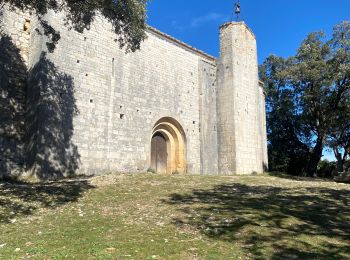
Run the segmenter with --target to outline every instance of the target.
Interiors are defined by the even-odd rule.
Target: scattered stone
[[[106,248],[105,251],[109,253],[111,253],[115,251],[117,249],[112,247],[110,248]]]
[[[30,247],[34,245],[35,244],[31,242],[27,242],[25,245],[28,247]]]
[[[15,251],[16,252],[22,251],[21,250],[20,248],[16,248]]]

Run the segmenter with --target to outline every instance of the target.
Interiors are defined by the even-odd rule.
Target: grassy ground
[[[16,259],[26,257],[32,259],[60,259],[64,258],[89,259],[302,259],[350,259],[350,185],[304,179],[291,179],[266,175],[262,176],[235,177],[165,176],[145,175],[116,176],[112,175],[84,180],[73,180],[40,184],[19,183],[15,184],[5,183],[0,184],[0,259]]]

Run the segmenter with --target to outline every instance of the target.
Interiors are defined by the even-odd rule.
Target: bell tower
[[[261,125],[262,119],[260,113],[261,103],[260,98],[258,74],[257,47],[255,36],[244,22],[230,22],[220,26],[220,58],[218,62],[218,79],[217,102],[218,132],[218,143],[219,173],[224,175],[262,173],[263,171],[263,151],[262,146],[264,146],[261,133]],[[236,7],[236,12],[240,12],[240,5]]]

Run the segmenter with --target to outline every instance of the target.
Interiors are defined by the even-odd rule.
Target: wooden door
[[[153,136],[151,144],[151,168],[157,172],[155,173],[167,173],[167,147],[166,140],[162,134],[158,133],[157,133]]]

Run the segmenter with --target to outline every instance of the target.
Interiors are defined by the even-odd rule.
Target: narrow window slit
[[[23,31],[25,32],[29,31],[31,23],[32,22],[28,19],[26,19],[24,24],[23,27]]]
[[[116,75],[115,74],[115,58],[112,58],[112,76]]]

